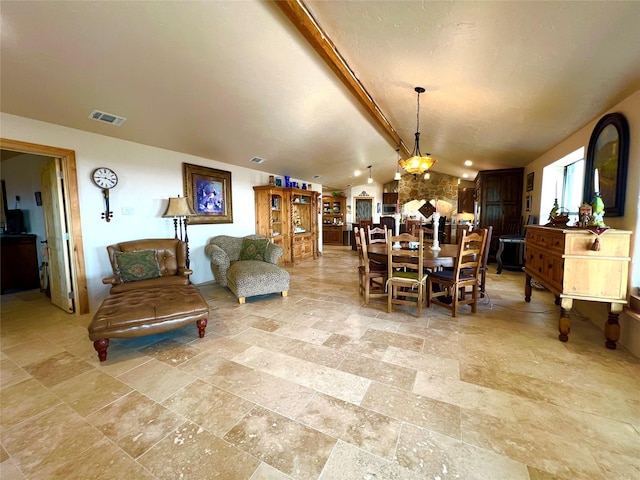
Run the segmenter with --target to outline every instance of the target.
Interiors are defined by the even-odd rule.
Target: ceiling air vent
[[[251,162],[258,164],[264,163],[265,159],[258,157],[253,157],[251,160]]]
[[[126,118],[104,112],[99,111],[95,109],[89,116],[89,118],[106,123],[117,126],[121,126],[126,120]]]

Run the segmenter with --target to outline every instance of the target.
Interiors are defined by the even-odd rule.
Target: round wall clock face
[[[110,169],[106,167],[100,167],[95,170],[92,174],[92,180],[97,186],[101,188],[108,189],[112,188],[116,186],[118,181],[117,175]]]

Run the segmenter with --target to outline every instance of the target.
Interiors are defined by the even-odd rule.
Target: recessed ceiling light
[[[463,176],[463,178],[468,178],[468,174],[465,173],[461,176]]]
[[[360,176],[361,172],[360,170],[355,170],[353,174],[357,177],[358,176]]]
[[[470,166],[474,163],[470,160],[466,160],[464,163],[465,166]]]

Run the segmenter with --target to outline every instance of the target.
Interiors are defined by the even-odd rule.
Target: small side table
[[[503,268],[502,255],[504,250],[505,244],[513,244],[517,245],[518,253],[518,259],[519,265],[508,265],[508,267],[521,267],[524,265],[523,256],[523,249],[525,242],[525,237],[518,235],[503,235],[499,237],[499,247],[496,253],[496,260],[498,264],[497,274],[501,274]]]

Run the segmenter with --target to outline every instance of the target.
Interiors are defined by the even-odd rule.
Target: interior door
[[[356,222],[367,219],[372,219],[373,215],[373,206],[372,208],[373,201],[373,197],[355,197],[356,209]]]
[[[46,236],[49,254],[49,280],[51,296],[51,302],[56,306],[69,313],[74,313],[74,307],[70,265],[68,232],[64,204],[64,196],[61,163],[59,158],[51,158],[41,170],[42,201],[44,212]]]

